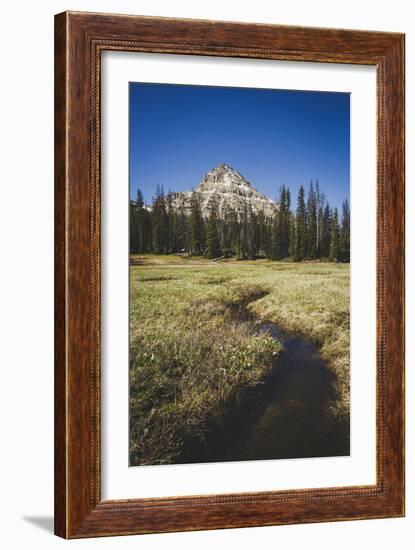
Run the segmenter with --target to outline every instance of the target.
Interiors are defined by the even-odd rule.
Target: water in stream
[[[263,383],[248,389],[239,402],[223,421],[211,426],[204,442],[193,440],[186,442],[181,456],[178,462],[185,463],[316,457],[345,456],[350,454],[349,437],[349,423],[342,422],[330,415],[328,409],[330,400],[334,397],[334,376],[312,342],[299,336],[287,335],[273,323],[262,323],[259,327],[259,332],[266,332],[283,343],[284,350],[272,372]]]

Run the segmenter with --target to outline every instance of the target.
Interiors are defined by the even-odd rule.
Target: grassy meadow
[[[202,438],[209,420],[225,414],[228,406],[237,403],[238,396],[245,388],[258,384],[277,363],[284,346],[269,335],[257,332],[257,325],[262,321],[272,321],[286,331],[306,336],[318,345],[320,353],[336,376],[337,399],[330,403],[331,413],[347,421],[349,412],[349,265],[323,262],[274,262],[266,260],[246,261],[227,260],[216,263],[201,257],[144,255],[131,257],[130,282],[130,465],[174,463],[186,436],[197,434]]]

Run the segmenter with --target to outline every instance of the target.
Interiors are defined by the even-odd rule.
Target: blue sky
[[[130,195],[135,198],[137,187],[142,190],[146,203],[151,202],[157,184],[164,186],[165,191],[184,191],[197,186],[204,174],[221,163],[228,164],[238,171],[260,191],[271,198],[275,199],[282,184],[290,187],[295,204],[299,186],[303,184],[308,189],[310,179],[317,180],[331,205],[339,207],[345,198],[349,198],[350,152],[349,120],[350,116],[350,95],[341,93],[177,85],[130,83]]]

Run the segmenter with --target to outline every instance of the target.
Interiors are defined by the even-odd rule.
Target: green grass
[[[203,258],[189,259],[184,256],[135,256],[130,271],[131,286],[130,367],[130,464],[155,464],[172,463],[179,454],[183,440],[189,435],[203,435],[208,421],[224,414],[228,405],[235,402],[243,389],[260,382],[278,359],[283,346],[265,334],[257,335],[256,326],[259,320],[273,321],[287,331],[305,335],[318,344],[321,353],[336,376],[338,398],[330,404],[332,413],[347,420],[349,409],[349,266],[329,263],[299,263],[259,261],[254,262],[229,260],[217,264]]]

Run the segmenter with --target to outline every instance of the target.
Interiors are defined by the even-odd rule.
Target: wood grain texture
[[[66,292],[65,288],[66,272],[66,184],[66,117],[67,113],[66,104],[67,97],[65,84],[66,78],[66,25],[57,22],[63,20],[63,15],[56,19],[55,32],[55,140],[54,195],[55,199],[54,218],[55,238],[54,243],[55,265],[54,296],[54,343],[55,365],[54,390],[54,436],[55,440],[54,473],[54,483],[55,493],[54,506],[55,528],[56,533],[62,534],[66,532],[65,522],[67,513],[66,502],[66,398],[66,363],[65,358],[66,334],[66,317],[65,312]]]
[[[313,522],[401,516],[404,512],[403,394],[404,388],[404,36],[400,34],[188,20],[66,12],[55,17],[55,533],[64,538]],[[373,486],[224,495],[107,501],[101,501],[100,455],[100,52],[114,50],[375,65],[377,69],[378,180],[377,228],[377,483]]]

